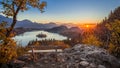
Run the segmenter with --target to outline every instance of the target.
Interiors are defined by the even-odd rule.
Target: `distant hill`
[[[21,27],[26,28],[33,28],[36,29],[34,28],[39,29],[50,29],[54,27],[57,27],[58,25],[52,22],[46,24],[36,23],[38,22],[33,22],[29,20],[25,19],[26,20],[18,21],[17,22],[15,26],[15,28]],[[1,15],[0,16],[0,22],[4,21],[8,22],[8,24],[9,26],[12,22],[12,18],[7,18]]]
[[[66,36],[70,38],[78,38],[82,31],[83,30],[77,27],[72,27],[67,30],[62,31],[60,34]]]
[[[65,24],[61,24],[69,28],[73,27],[77,27],[77,24],[71,23],[63,23]]]
[[[72,27],[68,30],[70,31],[75,32],[80,32],[82,30],[78,27]]]
[[[0,24],[3,20],[4,21],[8,22],[8,25],[10,25],[12,21],[12,18],[8,18],[1,15],[0,16]]]
[[[48,29],[45,31],[56,33],[58,33],[62,35],[66,36],[70,38],[74,38],[79,37],[79,36],[82,31],[83,30],[78,27],[73,27],[69,28],[66,26],[57,26],[59,27],[50,28],[52,29]]]
[[[65,26],[57,26],[59,27],[55,27],[47,30],[45,31],[56,33],[61,33],[61,32],[69,29]]]

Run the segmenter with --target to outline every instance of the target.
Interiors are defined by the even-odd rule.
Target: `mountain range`
[[[15,26],[15,28],[21,27],[26,28],[32,28],[36,29],[34,28],[39,29],[48,29],[59,26],[60,25],[56,25],[58,24],[51,22],[46,24],[36,23],[38,22],[33,22],[29,20],[25,19],[26,20],[18,21],[17,22]],[[8,22],[8,27],[12,22],[12,18],[8,18],[4,16],[0,15],[0,22],[4,21],[7,22]]]
[[[60,26],[62,26],[60,25],[65,26],[69,28],[77,26],[76,25],[72,23],[65,23],[59,24],[61,23],[57,24],[53,22],[48,23],[44,24],[30,21],[31,20],[24,19],[26,20],[18,21],[17,20],[17,24],[16,22],[15,28],[21,27],[25,28],[29,28],[40,29],[51,29],[51,28]],[[8,27],[12,22],[12,18],[8,18],[2,15],[0,15],[0,23],[3,21],[8,22]]]

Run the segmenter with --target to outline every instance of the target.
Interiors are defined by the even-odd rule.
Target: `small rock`
[[[40,65],[40,63],[36,63],[36,65]]]
[[[82,61],[81,60],[80,65],[84,66],[88,66],[90,64],[86,61]]]
[[[30,68],[28,67],[22,67],[25,68]]]
[[[52,66],[55,66],[55,64],[52,64]]]
[[[96,65],[92,63],[90,63],[89,67],[94,68],[96,68]]]
[[[106,68],[106,67],[102,65],[98,65],[98,68]]]
[[[86,61],[86,59],[85,58],[81,58],[82,61]]]
[[[44,63],[48,63],[47,59],[46,61],[45,59]]]

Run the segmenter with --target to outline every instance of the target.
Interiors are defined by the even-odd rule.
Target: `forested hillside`
[[[120,7],[116,8],[113,12],[112,10],[110,14],[107,18],[106,16],[105,18],[101,23],[97,25],[95,33],[97,37],[98,37],[100,41],[102,41],[105,48],[108,49],[108,50],[115,55],[120,57]],[[118,53],[116,54],[113,53]]]

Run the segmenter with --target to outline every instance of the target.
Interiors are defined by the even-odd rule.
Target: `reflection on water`
[[[45,31],[32,31],[30,32],[25,32],[25,33],[14,37],[14,38],[17,42],[18,43],[22,44],[23,46],[27,45],[29,41],[34,40],[36,40],[37,38],[37,40],[50,39],[62,40],[67,39],[67,37],[60,35],[56,33],[52,33]],[[35,36],[41,33],[46,34],[48,36],[44,38],[39,38]]]

